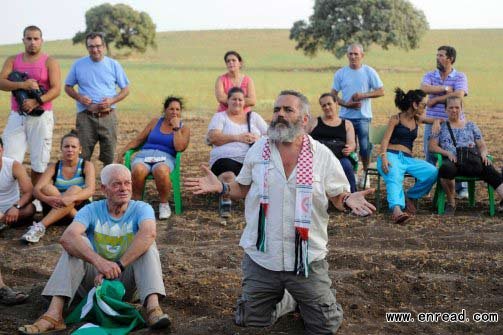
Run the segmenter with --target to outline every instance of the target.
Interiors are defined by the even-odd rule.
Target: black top
[[[418,125],[416,121],[416,126],[412,131],[407,127],[403,125],[399,122],[395,127],[392,133],[389,143],[392,144],[397,144],[405,146],[412,151],[414,141],[417,137],[418,129]]]
[[[331,141],[335,140],[346,143],[346,133],[345,120],[342,120],[341,124],[337,126],[330,126],[324,123],[321,117],[318,117],[318,122],[316,127],[312,131],[310,135],[315,139],[321,142],[326,141]]]

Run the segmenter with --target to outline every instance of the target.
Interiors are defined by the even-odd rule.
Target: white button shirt
[[[266,225],[266,252],[260,252],[256,248],[260,199],[260,188],[263,178],[261,171],[262,153],[266,137],[263,137],[248,151],[242,169],[235,181],[242,185],[251,185],[245,200],[245,213],[246,225],[240,241],[240,245],[253,261],[265,268],[274,271],[293,271],[295,263],[295,228],[294,224],[295,212],[296,182],[296,166],[287,180],[279,152],[275,144],[271,145],[271,154],[268,172],[269,204]],[[329,198],[350,191],[350,186],[339,161],[327,147],[315,140],[309,137],[313,155],[313,180],[312,211],[311,223],[309,231],[309,241],[308,262],[324,259],[328,251],[327,247],[328,239],[327,227],[329,218],[327,211],[329,203]]]

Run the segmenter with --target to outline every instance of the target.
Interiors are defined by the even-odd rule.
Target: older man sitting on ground
[[[52,275],[42,293],[43,296],[52,297],[48,310],[32,325],[28,325],[18,328],[22,334],[34,334],[43,333],[49,330],[61,330],[66,328],[62,314],[66,299],[71,302],[76,293],[83,295],[94,285],[100,284],[103,278],[120,280],[126,288],[126,297],[131,297],[136,286],[141,302],[146,308],[148,325],[154,329],[169,327],[170,321],[167,315],[163,313],[159,305],[159,296],[165,296],[165,292],[159,255],[155,244],[156,232],[156,223],[153,208],[144,202],[131,200],[132,189],[131,174],[127,168],[119,164],[112,164],[105,167],[101,173],[102,190],[107,199],[93,202],[81,209],[75,217],[73,223],[64,231],[61,241],[64,251]]]

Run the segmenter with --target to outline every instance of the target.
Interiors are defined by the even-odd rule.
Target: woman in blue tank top
[[[95,190],[95,170],[94,166],[91,162],[83,160],[80,156],[81,150],[81,145],[76,132],[73,131],[63,136],[60,146],[62,158],[54,164],[50,164],[42,175],[33,189],[34,197],[42,202],[44,218],[39,222],[35,222],[26,233],[22,236],[21,240],[31,243],[36,243],[45,233],[47,227],[57,222],[63,222],[67,224],[71,222],[78,210],[88,203]]]
[[[428,194],[431,188],[437,179],[437,169],[431,164],[423,160],[413,158],[413,143],[417,136],[418,123],[433,123],[433,120],[425,117],[426,95],[422,90],[410,90],[406,93],[398,87],[395,91],[395,104],[400,111],[397,115],[393,115],[390,119],[381,144],[381,150],[377,162],[377,168],[386,183],[387,199],[394,223],[403,224],[414,217],[416,210],[415,201]],[[408,190],[406,196],[403,187],[404,176],[407,172],[416,178],[414,186]]]
[[[143,130],[118,153],[119,160],[122,160],[126,151],[142,146],[142,148],[136,155],[132,163],[132,175],[133,189],[132,200],[141,200],[145,181],[149,174],[153,175],[159,194],[160,199],[159,212],[159,219],[168,219],[171,213],[168,201],[168,194],[171,188],[170,172],[174,169],[176,153],[180,151],[184,151],[188,146],[190,138],[190,130],[188,126],[181,122],[181,112],[183,108],[183,101],[181,97],[170,96],[165,99],[163,112],[163,116],[159,118],[153,118]]]

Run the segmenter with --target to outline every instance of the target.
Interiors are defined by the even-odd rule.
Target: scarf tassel
[[[303,238],[302,234],[301,234],[297,228],[296,232],[295,243],[295,265],[294,272],[298,275],[303,274],[307,279],[309,271],[308,264],[309,264],[308,259],[308,240]]]
[[[262,252],[266,252],[266,245],[265,241],[266,231],[266,219],[268,204],[266,203],[262,203],[261,205],[260,203],[259,214],[258,231],[258,235],[256,244],[257,250],[258,250]]]

